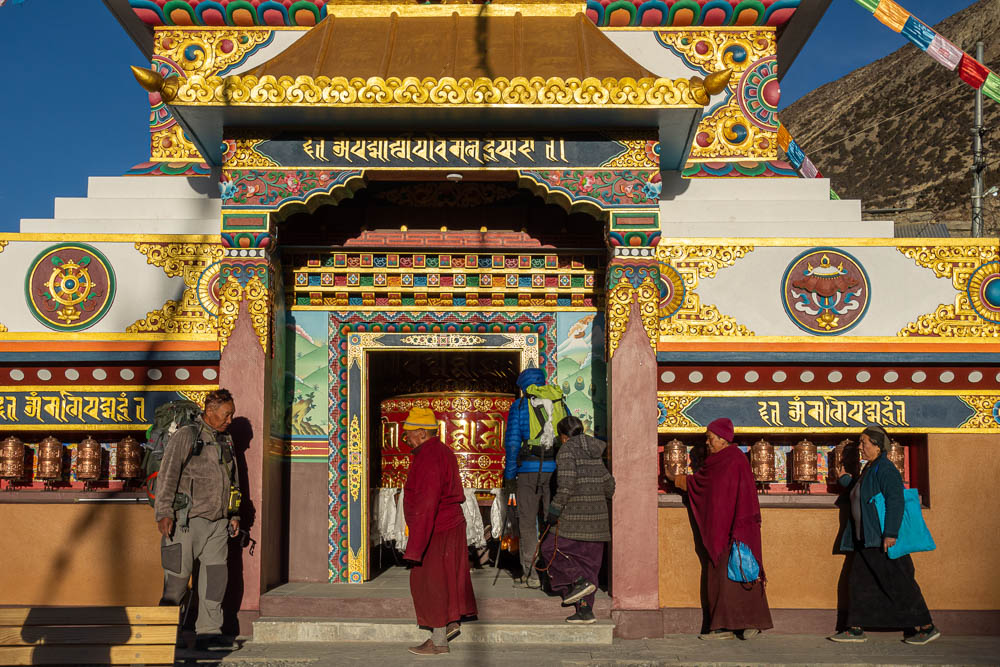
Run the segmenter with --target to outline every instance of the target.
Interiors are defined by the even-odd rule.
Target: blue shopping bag
[[[752,552],[748,546],[741,542],[733,541],[727,567],[727,575],[730,580],[743,583],[750,583],[756,581],[760,576],[760,568]]]
[[[918,489],[904,489],[904,509],[901,527],[895,544],[888,549],[888,555],[891,560],[912,553],[936,550],[936,545],[923,518]],[[880,525],[884,531],[885,511],[885,500],[882,494],[878,493],[872,497],[870,502],[874,502]]]

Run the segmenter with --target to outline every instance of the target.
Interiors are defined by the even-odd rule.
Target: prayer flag
[[[907,20],[901,34],[914,44],[923,50],[926,51],[933,41],[936,34],[933,30],[911,15]]]
[[[990,71],[982,87],[983,93],[995,101],[1000,102],[1000,77],[995,72]]]
[[[818,175],[818,170],[808,157],[804,157],[804,159],[799,170],[801,174],[804,178],[816,178]]]
[[[964,53],[948,40],[936,32],[930,46],[925,50],[929,55],[938,62],[946,67],[950,70],[954,70],[960,62]]]
[[[777,132],[777,142],[780,147],[787,152],[791,138],[790,134],[783,124],[779,124]]]
[[[789,144],[789,146],[786,152],[789,162],[795,169],[799,169],[806,157],[803,151],[793,139]]]
[[[880,1],[874,12],[875,18],[896,32],[901,32],[907,21],[910,16],[908,12],[892,0],[880,0]]]
[[[878,0],[855,0],[855,2],[871,12],[874,12],[878,4]]]
[[[984,83],[990,70],[976,60],[963,52],[959,68],[959,75],[961,79],[974,88],[979,89]]]

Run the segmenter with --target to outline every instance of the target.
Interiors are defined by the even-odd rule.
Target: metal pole
[[[983,94],[981,89],[977,89],[975,95],[975,103],[973,137],[974,160],[972,169],[973,175],[972,216],[971,237],[983,237],[983,200],[985,163],[982,150]],[[984,44],[979,40],[976,44],[976,61],[982,62],[984,57]]]

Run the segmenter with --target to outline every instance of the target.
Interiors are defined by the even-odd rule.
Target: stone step
[[[38,219],[26,218],[20,220],[20,233],[75,233],[98,234],[166,234],[189,235],[219,235],[220,221],[218,217],[201,219],[114,219]]]
[[[674,223],[712,221],[747,223],[756,222],[797,222],[801,220],[819,220],[857,222],[861,220],[860,200],[822,200],[818,201],[772,200],[732,200],[700,201],[683,198],[678,200],[660,202],[660,215],[662,223]]]
[[[427,630],[419,628],[413,619],[375,619],[366,621],[313,618],[288,618],[262,617],[253,623],[253,643],[322,642],[409,642],[420,643],[428,638]],[[612,645],[614,626],[611,620],[605,619],[588,625],[561,623],[546,623],[528,620],[492,621],[471,621],[463,624],[461,634],[453,643],[501,644],[594,645]]]
[[[126,176],[114,177],[93,177],[88,178],[88,198],[112,198],[110,199],[147,197],[162,199],[220,199],[217,180],[210,177]]]
[[[68,198],[55,197],[54,215],[56,219],[66,218],[77,219],[135,219],[144,220],[190,218],[196,219],[219,218],[221,211],[221,200],[213,200],[205,198],[191,199],[173,198]]]
[[[853,222],[831,221],[800,220],[789,222],[722,222],[707,220],[698,222],[672,222],[666,221],[661,224],[662,238],[660,244],[665,243],[667,238],[871,238],[894,238],[893,222],[889,221],[857,221]]]
[[[824,178],[811,179],[789,178],[741,178],[737,177],[684,179],[676,172],[663,173],[662,200],[689,199],[702,201],[791,200],[829,201],[830,181]]]

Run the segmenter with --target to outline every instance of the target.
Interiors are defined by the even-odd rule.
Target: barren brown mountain
[[[825,176],[831,177],[833,189],[843,198],[861,199],[863,209],[905,208],[910,210],[889,215],[865,214],[865,218],[890,218],[900,222],[946,222],[952,236],[968,236],[970,227],[971,155],[974,90],[913,45],[907,45],[893,53],[809,93],[780,113],[781,121]],[[985,42],[985,64],[992,69],[1000,69],[1000,0],[982,0],[940,22],[934,29],[973,56],[978,38]],[[984,144],[988,166],[986,185],[1000,184],[1000,104],[984,98]],[[986,233],[996,235],[1000,229],[1000,198],[989,197],[984,204]],[[850,35],[844,35],[844,48],[850,48]]]

